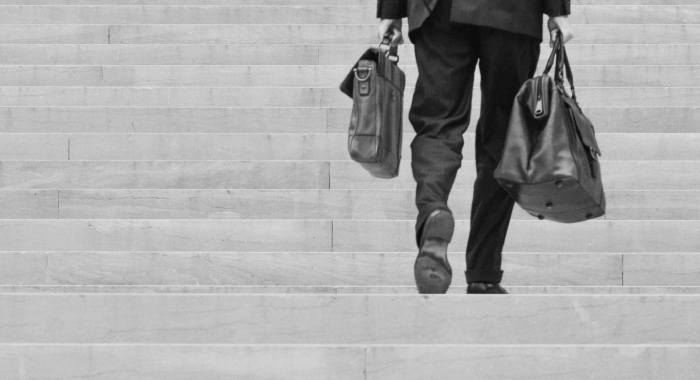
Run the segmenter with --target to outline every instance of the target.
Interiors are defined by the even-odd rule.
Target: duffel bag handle
[[[391,43],[394,34],[393,30],[389,30],[384,36],[382,41],[379,46],[379,51],[388,51],[387,55],[390,61],[397,63],[399,62],[398,51],[398,46],[392,46]]]
[[[556,58],[556,66],[554,79],[556,84],[560,85],[563,89],[564,83],[564,72],[571,88],[572,98],[578,104],[576,100],[575,88],[573,75],[563,41],[563,36],[561,32],[557,32],[557,37],[551,54],[544,71],[544,75],[548,75],[551,68],[554,64]]]

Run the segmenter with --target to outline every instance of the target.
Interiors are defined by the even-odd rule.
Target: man
[[[419,293],[445,293],[451,283],[452,273],[447,257],[447,246],[452,238],[455,222],[446,202],[462,160],[463,135],[469,126],[474,74],[478,62],[480,68],[482,97],[480,115],[476,128],[476,158],[477,178],[475,182],[471,213],[471,228],[466,252],[468,293],[507,294],[500,284],[502,276],[501,256],[514,202],[495,180],[493,174],[501,158],[513,101],[521,85],[534,75],[539,56],[542,37],[543,14],[549,15],[550,47],[557,32],[561,32],[565,43],[574,36],[567,17],[570,13],[570,0],[378,0],[379,38],[393,30],[392,46],[403,42],[401,31],[403,17],[408,17],[410,40],[414,43],[419,75],[409,115],[410,120],[417,134],[411,145],[413,174],[417,183],[416,202],[418,209],[416,236],[419,252],[413,269]]]

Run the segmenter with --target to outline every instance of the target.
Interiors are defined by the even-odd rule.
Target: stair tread
[[[337,85],[349,70],[347,65],[340,65],[170,65],[108,65],[104,66],[84,65],[39,66],[35,65],[0,65],[0,86],[27,86],[144,87],[168,88],[173,87],[212,87],[216,88],[237,87],[328,87]],[[700,70],[700,65],[640,65],[632,66],[610,65],[584,65],[575,67],[577,88],[602,87],[643,87],[647,88],[690,87],[700,87],[700,76],[696,75]],[[405,65],[401,67],[406,74],[406,83],[415,83],[418,75],[416,65]],[[474,89],[479,87],[480,75],[476,72]]]
[[[10,44],[0,46],[0,64],[9,65],[319,65],[339,65],[350,66],[367,48],[368,44],[306,44],[278,44],[262,45],[240,44],[146,44],[140,45],[106,44]],[[611,45],[589,44],[574,44],[567,47],[567,53],[575,65],[693,65],[700,61],[700,44],[675,44],[621,44]],[[402,67],[407,64],[416,64],[412,45],[407,43],[399,47]],[[545,53],[540,55],[540,65],[544,65],[548,57]],[[549,47],[543,43],[543,52]]]
[[[276,286],[176,285],[13,285],[11,286],[0,286],[0,294],[6,293],[81,294],[133,294],[156,293],[179,294],[353,294],[357,295],[372,294],[418,294],[415,286],[408,285],[404,286]],[[533,295],[542,294],[584,294],[588,295],[601,294],[635,295],[680,294],[700,294],[700,286],[514,286],[502,284],[505,289],[511,294]],[[448,294],[466,294],[466,286],[453,286],[448,290]]]
[[[416,255],[416,250],[408,252],[230,252],[106,251],[62,252],[40,251],[25,252],[7,251],[0,252],[0,285],[12,290],[15,286],[48,289],[52,286],[69,289],[78,289],[82,286],[95,289],[126,286],[169,289],[176,287],[203,289],[197,286],[212,287],[224,291],[228,287],[235,287],[242,292],[253,293],[285,289],[294,292],[330,292],[337,288],[349,293],[367,293],[409,291],[415,289],[412,271]],[[551,288],[611,287],[615,289],[624,284],[623,289],[656,287],[683,288],[700,286],[700,252],[673,253],[661,252],[642,253],[552,252],[507,252],[503,253],[504,286]],[[463,251],[450,253],[454,273],[462,273],[465,269]],[[453,280],[454,286],[465,285],[461,274]]]
[[[60,190],[60,202],[56,193],[48,190],[38,192],[31,190],[0,190],[2,194],[8,194],[7,208],[0,208],[0,215],[6,218],[44,218],[53,219],[59,216],[63,219],[112,218],[139,219],[290,219],[376,219],[385,220],[414,218],[416,212],[414,204],[415,192],[411,190],[183,190],[165,189],[161,190]],[[636,191],[610,190],[605,192],[607,205],[605,219],[615,220],[700,220],[700,190],[640,190]],[[448,203],[456,219],[469,219],[471,204],[472,190],[454,189]],[[519,208],[515,208],[512,220],[528,220],[532,217]]]
[[[444,295],[438,296],[394,295],[324,295],[284,294],[249,295],[232,294],[67,294],[0,293],[0,301],[14,312],[2,319],[6,328],[4,340],[19,343],[167,343],[312,344],[633,344],[699,344],[700,328],[693,320],[700,311],[700,294],[629,295],[601,294],[566,294],[483,296]],[[427,325],[435,326],[428,335],[416,327]],[[124,310],[139,310],[126,318],[122,317]],[[499,329],[488,328],[498,323]]]
[[[70,139],[70,160],[348,160],[349,156],[346,149],[348,137],[347,133],[288,134],[120,134],[71,134],[67,135],[25,134],[7,135],[0,145],[0,160],[47,159],[68,159],[67,139]],[[597,133],[596,138],[604,156],[603,162],[622,160],[661,161],[687,161],[700,160],[700,133],[661,133],[629,133],[619,134]],[[403,139],[403,161],[411,161],[410,144],[416,134],[406,133]],[[468,134],[462,154],[466,157],[474,157],[474,134]],[[51,151],[45,147],[49,143],[58,148]],[[21,146],[21,150],[13,147]]]
[[[278,107],[301,107],[350,108],[353,101],[335,87],[139,87],[125,87],[101,86],[95,87],[73,86],[0,86],[0,106],[83,106],[198,107],[235,107],[239,108]],[[619,107],[696,107],[700,100],[700,87],[577,87],[577,96],[584,109],[588,107],[608,107],[613,104]],[[472,106],[476,108],[480,106],[481,96],[479,91],[474,91]],[[403,99],[412,99],[414,88],[406,88]],[[407,109],[410,104],[407,100],[404,105]]]
[[[283,250],[290,252],[408,252],[415,249],[415,220],[271,220],[191,219],[74,219],[67,220],[14,219],[0,221],[0,234],[13,237],[0,242],[0,251],[134,251],[175,252],[201,251],[210,252],[272,252]],[[700,220],[595,220],[573,225],[551,223],[534,219],[511,221],[505,251],[535,252],[697,252],[700,245]],[[455,238],[449,248],[450,252],[463,252],[468,234],[469,221],[457,220]]]
[[[176,380],[190,380],[194,367],[198,377],[214,380],[237,378],[301,378],[311,380],[394,380],[429,378],[461,378],[466,374],[484,380],[519,380],[525,378],[565,378],[571,380],[603,379],[620,380],[631,377],[642,379],[662,378],[672,380],[691,380],[700,369],[697,359],[700,349],[697,344],[631,345],[606,344],[590,345],[448,345],[433,344],[393,345],[389,344],[375,345],[352,344],[348,345],[188,344],[164,345],[142,344],[0,344],[0,355],[9,358],[0,369],[0,376],[9,379],[19,378],[32,379],[50,378],[61,379],[89,378],[97,375],[110,379],[127,378],[134,379],[165,378]],[[435,364],[434,358],[440,358],[439,366]]]
[[[5,133],[216,133],[347,133],[351,108],[237,108],[223,107],[203,108],[181,107],[123,107],[117,106],[95,107],[84,107],[0,106],[0,118],[5,121],[0,124],[0,132]],[[598,133],[699,133],[696,125],[700,125],[700,107],[595,107],[585,106],[585,113],[594,122]],[[413,131],[405,110],[404,118],[404,131],[408,134]],[[474,134],[473,124],[467,131],[467,135]],[[478,109],[473,109],[473,114],[478,114]]]
[[[167,25],[151,24],[130,25],[126,24],[112,25],[102,24],[92,25],[86,24],[22,25],[0,24],[0,44],[45,44],[49,43],[68,44],[150,44],[155,43],[174,44],[230,44],[234,43],[257,44],[278,44],[282,43],[303,44],[338,44],[357,43],[376,44],[376,27],[375,22],[371,24],[339,25],[305,24],[295,25],[227,24],[171,24]],[[604,24],[594,25],[578,24],[576,27],[577,37],[568,44],[695,44],[700,43],[700,24]],[[549,38],[548,31],[543,31],[544,40]]]
[[[376,6],[338,5],[280,5],[262,5],[152,5],[147,7],[134,5],[76,5],[69,7],[62,5],[36,5],[30,6],[0,5],[0,24],[155,24],[357,24],[373,22],[376,16]],[[700,7],[685,5],[662,5],[650,6],[628,5],[575,5],[571,7],[571,22],[575,24],[687,24],[700,23]]]

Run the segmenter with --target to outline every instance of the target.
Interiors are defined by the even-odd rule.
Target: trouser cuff
[[[466,279],[467,283],[480,282],[495,283],[499,283],[501,282],[504,271],[500,270],[496,271],[472,270],[465,271]]]

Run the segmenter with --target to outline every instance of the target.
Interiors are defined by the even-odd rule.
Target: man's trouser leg
[[[416,226],[417,240],[419,245],[423,226],[430,213],[436,209],[448,209],[447,204],[449,195],[462,160],[463,134],[469,125],[474,74],[478,56],[476,38],[473,38],[476,27],[449,22],[450,1],[439,0],[431,15],[417,32],[414,42],[419,75],[411,108],[409,118],[417,134],[411,145],[412,151],[412,172],[417,183],[416,202],[419,212]]]
[[[485,282],[500,283],[503,272],[501,268],[502,252],[514,204],[513,200],[494,178],[493,174],[501,158],[514,99],[522,84],[533,75],[536,69],[540,50],[540,42],[532,37],[480,26],[479,30],[480,60],[479,65],[481,77],[482,102],[480,116],[476,132],[476,155],[477,177],[474,186],[474,193],[471,212],[471,228],[466,255],[467,269],[466,274],[467,282]]]

